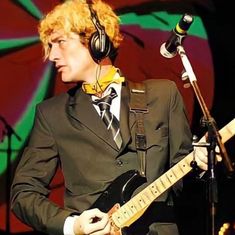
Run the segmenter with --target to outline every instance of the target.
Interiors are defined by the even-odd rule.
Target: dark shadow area
[[[208,36],[208,40],[212,53],[214,66],[215,82],[215,92],[212,110],[210,110],[212,116],[215,120],[219,129],[223,127],[235,117],[234,103],[235,97],[235,75],[232,42],[230,42],[235,30],[231,3],[214,0],[215,11],[208,11],[200,6],[196,6],[197,12],[201,17],[206,28]],[[204,177],[204,179],[193,180],[185,179],[187,186],[184,190],[178,206],[179,220],[182,235],[210,235],[209,229],[211,216],[208,199],[208,178]],[[216,235],[224,223],[230,223],[230,229],[226,234],[231,235],[235,233],[231,227],[235,220],[235,178],[233,173],[231,177],[227,174],[227,169],[223,163],[218,163],[215,170],[217,182],[218,196],[218,202],[216,205],[216,213],[215,217]],[[207,129],[200,127],[200,121],[202,114],[199,104],[195,103],[192,128],[192,133],[201,136]],[[235,162],[235,139],[234,137],[224,144],[229,155],[231,162]]]

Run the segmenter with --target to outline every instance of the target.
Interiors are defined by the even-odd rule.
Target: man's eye
[[[59,42],[57,43],[62,44],[66,42],[66,40],[62,39],[61,39],[57,41]]]

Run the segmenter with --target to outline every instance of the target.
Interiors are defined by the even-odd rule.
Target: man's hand
[[[197,162],[197,166],[201,169],[205,171],[208,170],[208,155],[207,148],[205,147],[194,147],[194,153],[195,161]],[[218,153],[220,152],[218,147],[217,145],[215,149],[216,155],[216,161],[222,161],[222,159],[221,155],[217,154]]]
[[[84,211],[80,216],[79,215],[75,221],[74,226],[74,231],[75,235],[101,235],[110,234],[111,228],[110,221],[109,223],[109,218],[108,214],[102,212],[98,209],[92,209]]]

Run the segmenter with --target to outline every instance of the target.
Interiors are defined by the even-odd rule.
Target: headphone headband
[[[93,33],[90,38],[89,43],[89,48],[92,58],[97,62],[101,61],[103,59],[108,56],[109,56],[110,53],[112,48],[112,44],[107,34],[106,34],[104,26],[101,25],[97,15],[93,8],[92,7],[92,1],[87,1],[88,6],[90,11],[91,16],[91,20],[94,25],[96,29],[96,32]]]

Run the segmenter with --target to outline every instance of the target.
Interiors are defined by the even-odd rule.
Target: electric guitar
[[[98,208],[103,211],[109,214],[113,231],[115,231],[111,233],[117,235],[122,235],[122,230],[124,227],[128,227],[143,215],[146,210],[156,198],[157,198],[168,189],[192,170],[191,163],[194,160],[193,151],[153,182],[133,197],[131,198],[132,193],[142,184],[147,180],[144,177],[140,176],[139,172],[135,170],[131,170],[117,177],[95,202],[92,206],[92,208]],[[225,126],[219,131],[221,138],[222,143],[224,143],[232,137],[235,133],[235,118]],[[200,141],[205,140],[205,137],[202,137]]]

